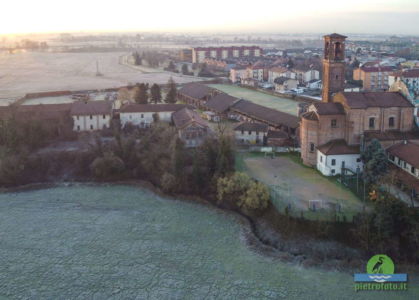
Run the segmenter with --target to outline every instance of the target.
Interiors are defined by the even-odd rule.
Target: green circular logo
[[[380,255],[375,255],[371,258],[370,259],[367,264],[367,273],[370,274],[394,274],[394,268],[395,270],[394,264],[392,260],[389,256],[382,254],[378,254]]]

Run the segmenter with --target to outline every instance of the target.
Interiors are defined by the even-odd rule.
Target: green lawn
[[[277,96],[270,95],[265,93],[252,90],[232,85],[222,84],[207,84],[211,87],[219,90],[232,96],[245,99],[264,106],[297,116],[298,114],[298,102],[285,98]]]

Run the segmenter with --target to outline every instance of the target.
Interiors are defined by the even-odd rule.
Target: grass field
[[[289,99],[271,95],[256,91],[232,85],[218,84],[210,84],[209,87],[215,88],[232,96],[245,99],[264,106],[271,108],[294,115],[298,115],[298,102]]]
[[[345,216],[348,221],[352,220],[352,216],[363,209],[363,203],[350,191],[335,181],[323,176],[313,169],[300,164],[296,155],[290,154],[283,154],[277,155],[274,159],[266,157],[260,153],[239,153],[236,162],[236,169],[247,173],[254,178],[263,182],[271,187],[273,193],[272,200],[277,208],[282,211],[289,205],[293,214],[299,216],[302,212],[306,218],[315,219],[328,219],[332,217],[332,213],[337,210],[337,215],[342,217]],[[310,203],[316,205],[316,212],[311,209]]]
[[[143,82],[153,84],[153,83],[164,84],[172,77],[178,83],[185,83],[193,81],[200,80],[200,78],[180,75],[150,68],[129,66],[124,63],[124,57],[130,53],[124,52],[65,53],[43,52],[28,52],[30,51],[11,54],[4,52],[0,52],[0,84],[1,90],[0,97],[1,102],[21,97],[28,93],[44,91],[71,90],[100,89],[124,86],[130,83]],[[103,76],[96,76],[96,62],[99,62],[99,69]]]

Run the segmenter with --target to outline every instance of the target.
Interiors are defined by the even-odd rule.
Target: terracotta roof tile
[[[320,102],[322,103],[318,103],[312,104],[315,106],[316,110],[319,115],[341,115],[345,114],[345,112],[342,104],[338,103],[326,103]]]
[[[242,100],[233,105],[231,110],[247,115],[260,121],[264,121],[273,126],[279,126],[283,125],[287,126],[291,128],[297,128],[299,123],[299,118],[295,116],[256,104],[252,102],[246,100]]]
[[[194,122],[204,127],[208,127],[208,125],[206,121],[202,119],[200,115],[195,111],[188,108],[184,108],[180,110],[179,110],[174,113],[173,112],[172,118],[175,125],[178,129],[182,129],[183,128],[189,124]]]
[[[348,37],[340,34],[334,33],[331,34],[323,36],[325,37],[338,38],[346,38]]]
[[[419,168],[419,145],[410,142],[406,142],[406,143],[403,142],[392,146],[387,149],[387,152],[399,158],[408,163],[416,168]]]
[[[342,92],[342,94],[346,100],[349,107],[354,108],[382,107],[413,107],[412,103],[401,94],[397,92]]]
[[[419,69],[410,69],[402,72],[402,76],[406,78],[418,78],[419,76]]]
[[[329,141],[329,142],[318,147],[317,149],[321,152],[326,155],[335,155],[354,154],[359,154],[360,152],[359,146],[351,146],[347,145],[346,141],[341,139],[337,139],[339,140],[335,140]]]
[[[207,96],[211,95],[212,90],[211,88],[203,84],[195,83],[188,83],[183,86],[178,92],[178,93],[197,99],[202,99]]]
[[[79,101],[72,103],[70,114],[73,115],[94,115],[111,114],[112,108],[112,103],[109,101],[103,100],[99,100],[101,101]]]
[[[269,127],[269,126],[265,124],[260,123],[256,123],[244,122],[234,128],[235,131],[250,131],[267,132]]]
[[[213,110],[219,113],[222,113],[226,111],[231,107],[237,102],[241,100],[240,99],[229,95],[224,93],[220,93],[211,98],[206,102],[205,106],[209,109]]]
[[[123,106],[120,110],[121,113],[126,113],[145,112],[173,112],[177,111],[186,107],[190,107],[189,105],[181,104],[130,104]]]

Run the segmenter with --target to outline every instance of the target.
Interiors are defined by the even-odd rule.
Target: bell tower
[[[337,92],[343,91],[344,87],[345,79],[345,39],[348,37],[334,33],[329,35],[324,36],[324,45],[323,68],[323,75],[322,82],[323,86],[322,95],[322,102],[332,102],[332,95]]]

